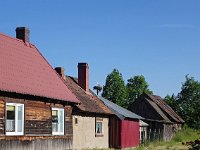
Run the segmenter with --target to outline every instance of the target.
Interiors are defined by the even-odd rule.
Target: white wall
[[[103,132],[103,136],[99,137],[96,137],[95,134],[95,117],[86,117],[73,115],[73,149],[84,149],[101,148],[108,148],[109,146],[109,132],[108,123],[109,119],[107,118],[103,118],[103,128],[102,126]],[[77,118],[78,122],[79,123],[75,124],[75,118]]]

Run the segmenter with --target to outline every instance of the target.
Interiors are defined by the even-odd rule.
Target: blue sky
[[[115,67],[122,73],[125,82],[129,78],[136,75],[144,75],[151,89],[154,93],[163,97],[167,94],[178,93],[181,87],[181,83],[185,81],[185,75],[189,74],[194,77],[200,81],[200,21],[199,17],[200,11],[200,0],[156,0],[152,1],[146,0],[74,0],[75,1],[61,0],[54,1],[46,0],[36,0],[32,1],[20,0],[8,0],[4,1],[0,1],[0,32],[15,37],[15,28],[19,26],[26,26],[31,30],[30,37],[31,43],[35,44],[53,67],[60,66],[66,68],[66,74],[73,76],[77,76],[77,66],[78,62],[87,62],[90,67],[90,85],[91,89],[97,82],[104,86],[106,77]]]

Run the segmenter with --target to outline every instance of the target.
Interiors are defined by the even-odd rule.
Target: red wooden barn
[[[125,109],[118,105],[113,103],[110,101],[102,97],[99,97],[104,103],[109,108],[110,108],[115,115],[114,117],[110,117],[110,122],[109,141],[109,146],[112,148],[127,148],[134,147],[138,146],[140,142],[139,129],[139,120],[144,118],[142,118],[142,117]]]

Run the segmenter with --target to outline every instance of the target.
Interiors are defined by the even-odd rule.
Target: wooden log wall
[[[50,103],[46,103],[46,104],[43,102],[33,101],[27,100],[25,106],[25,133],[26,135],[31,134],[51,134],[52,132],[52,130],[51,111]]]
[[[3,135],[4,135],[4,127],[5,121],[5,117],[4,110],[5,109],[4,105],[5,107],[4,102],[1,98],[0,100],[0,136]]]
[[[72,108],[70,105],[56,104],[49,101],[48,102],[40,100],[21,99],[5,97],[0,97],[0,149],[7,150],[15,149],[16,150],[36,150],[34,149],[41,150],[46,149],[51,150],[51,149],[55,150],[60,149],[72,149],[72,138],[73,134],[72,119]],[[5,120],[6,116],[5,111],[5,106],[6,102],[15,103],[23,103],[24,105],[24,135],[22,136],[6,136],[5,133]],[[52,107],[59,108],[64,108],[65,110],[65,135],[57,136],[53,136],[52,133],[52,118],[51,109]]]
[[[31,141],[27,140],[22,141],[16,140],[0,140],[0,149],[3,150],[67,150],[72,149],[72,142],[71,138],[61,138],[57,139],[55,138],[53,139],[36,139]]]

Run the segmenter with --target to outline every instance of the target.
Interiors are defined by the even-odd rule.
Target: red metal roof
[[[76,97],[68,88],[63,81],[46,60],[38,50],[35,46],[27,42],[25,44],[23,41],[0,33],[0,90],[3,91],[14,92],[18,93],[44,97],[60,100],[79,103],[79,101]]]

